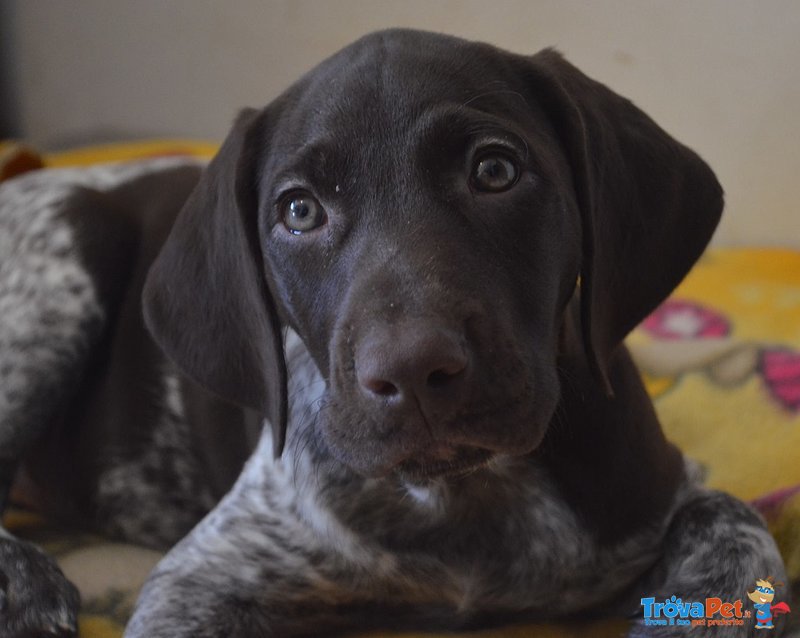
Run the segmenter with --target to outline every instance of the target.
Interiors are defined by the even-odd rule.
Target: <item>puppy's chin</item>
[[[329,455],[352,471],[367,478],[386,478],[394,476],[407,483],[422,485],[435,481],[446,481],[494,469],[499,459],[522,458],[535,451],[545,437],[552,413],[540,405],[530,411],[516,411],[501,418],[466,421],[457,428],[447,428],[442,439],[434,439],[427,433],[394,432],[388,436],[370,436],[368,432],[360,437],[353,437],[351,431],[343,438],[336,437],[343,432],[335,426],[342,422],[335,419],[331,425],[321,420],[316,423]]]
[[[462,445],[439,445],[430,450],[402,462],[394,468],[394,472],[404,481],[416,484],[425,483],[437,478],[455,478],[476,472],[486,467],[495,456],[495,452],[485,448]]]

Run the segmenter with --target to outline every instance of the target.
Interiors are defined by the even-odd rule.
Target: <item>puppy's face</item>
[[[565,306],[574,291],[580,260],[580,222],[573,205],[567,205],[569,173],[548,120],[521,93],[516,73],[502,71],[509,61],[487,47],[450,40],[436,44],[443,50],[417,49],[390,38],[373,38],[337,55],[270,108],[270,143],[256,174],[259,236],[269,284],[282,320],[299,332],[327,381],[326,398],[314,424],[334,455],[360,473],[376,477],[395,470],[414,480],[471,471],[498,454],[525,454],[539,445],[559,399],[556,352]]]
[[[370,35],[325,61],[265,109],[244,111],[187,201],[148,276],[144,294],[145,317],[153,337],[184,372],[212,392],[269,417],[278,454],[286,433],[287,377],[280,329],[288,324],[301,335],[327,381],[326,397],[312,425],[336,457],[364,475],[379,476],[395,471],[417,480],[473,470],[497,454],[525,455],[540,443],[560,397],[555,359],[561,335],[573,360],[609,390],[608,364],[622,338],[675,288],[707,244],[722,211],[722,192],[711,170],[697,155],[671,138],[633,104],[583,74],[551,50],[526,58],[480,44],[424,32],[390,31]],[[580,344],[561,327],[580,272]]]

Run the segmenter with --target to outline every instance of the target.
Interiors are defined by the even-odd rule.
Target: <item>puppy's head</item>
[[[277,452],[284,442],[287,396],[280,327],[291,326],[303,339],[327,382],[326,399],[315,426],[335,457],[367,476],[396,470],[417,479],[469,471],[497,454],[526,454],[541,442],[560,396],[556,359],[570,299],[579,297],[584,353],[599,383],[608,386],[606,370],[610,356],[625,335],[678,284],[709,240],[722,208],[722,193],[710,169],[693,153],[673,140],[633,105],[580,73],[551,50],[526,58],[487,46],[429,33],[393,31],[370,35],[325,61],[265,109],[243,113],[187,203],[150,274],[145,292],[146,317],[156,340],[187,374],[223,397],[257,409],[271,419]]]

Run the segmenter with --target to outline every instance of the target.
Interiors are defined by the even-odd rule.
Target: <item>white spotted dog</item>
[[[371,628],[464,629],[514,622],[611,615],[631,616],[630,636],[682,636],[686,628],[645,623],[641,598],[741,598],[755,580],[785,572],[775,545],[758,514],[729,495],[705,489],[664,433],[622,340],[683,278],[709,241],[723,208],[722,190],[708,166],[629,102],[582,74],[551,49],[530,57],[431,33],[394,30],[369,35],[325,61],[263,109],[243,111],[215,159],[204,169],[174,160],[67,173],[45,172],[14,180],[0,189],[0,318],[0,466],[5,489],[24,471],[49,515],[89,522],[114,537],[170,550],[147,581],[125,634],[129,638],[317,636]],[[0,583],[4,592],[0,635],[73,635],[78,596],[50,560],[36,548],[6,536],[0,543]],[[755,622],[726,629],[726,637],[754,635]]]
[[[133,288],[136,254],[148,248],[132,212],[136,206],[154,204],[168,213],[179,207],[201,170],[197,164],[170,159],[78,169],[35,171],[0,185],[0,509],[4,509],[14,477],[23,474],[35,485],[40,507],[51,516],[150,546],[167,548],[185,534],[215,502],[198,475],[206,471],[192,465],[187,453],[191,442],[185,420],[176,418],[161,389],[178,381],[159,371],[169,369],[165,364],[145,372],[150,378],[140,390],[153,395],[145,420],[119,420],[131,406],[127,401],[103,405],[115,369],[128,367],[130,359],[112,363],[114,336],[125,330],[124,307],[137,308]],[[79,595],[54,564],[35,546],[16,539],[0,526],[0,636],[73,635]],[[166,219],[146,222],[153,228],[171,223]],[[171,188],[153,196],[152,186]]]

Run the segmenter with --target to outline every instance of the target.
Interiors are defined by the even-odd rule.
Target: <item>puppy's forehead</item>
[[[508,68],[511,55],[487,45],[431,33],[405,30],[391,30],[369,35],[337,53],[314,69],[293,88],[288,129],[300,145],[324,138],[327,131],[359,133],[360,140],[371,136],[383,140],[408,134],[417,122],[435,112],[444,112],[443,105],[499,112],[506,110],[509,102],[520,101],[521,95],[513,89],[514,77]]]

